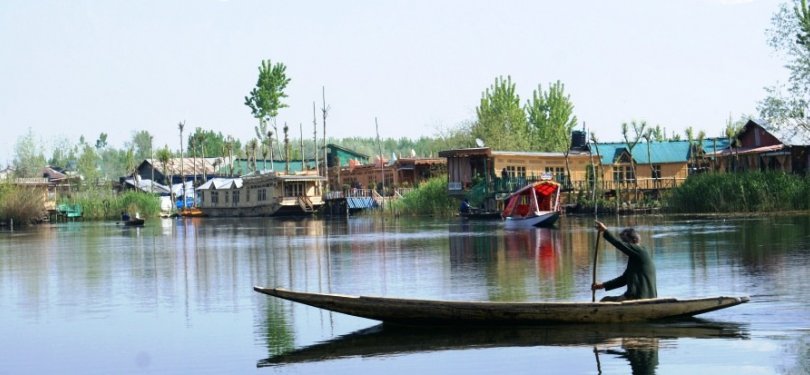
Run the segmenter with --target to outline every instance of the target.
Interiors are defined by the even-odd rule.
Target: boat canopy
[[[507,203],[502,215],[503,217],[518,216],[525,216],[533,213],[537,211],[555,211],[556,209],[559,189],[560,185],[553,181],[542,181],[533,183],[522,188],[511,195],[507,199]]]

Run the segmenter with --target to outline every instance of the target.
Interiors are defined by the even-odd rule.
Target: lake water
[[[390,374],[439,373],[685,374],[810,373],[810,215],[750,216],[730,218],[702,218],[655,216],[602,218],[611,229],[634,225],[657,263],[659,296],[685,297],[750,295],[751,302],[678,323],[568,327],[526,327],[402,329],[272,298],[252,291],[252,285],[274,286],[306,291],[455,300],[530,301],[589,301],[595,234],[591,218],[563,217],[555,229],[504,231],[498,222],[421,219],[385,219],[361,217],[334,220],[222,219],[150,219],[144,228],[121,227],[115,223],[83,222],[60,223],[0,234],[0,374],[80,373],[85,374],[190,373],[383,373]],[[623,272],[627,258],[602,241],[596,277],[603,282]]]

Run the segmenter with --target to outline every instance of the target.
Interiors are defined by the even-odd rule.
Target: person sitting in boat
[[[601,299],[602,302],[618,302],[627,300],[656,298],[657,294],[655,266],[649,252],[640,243],[640,235],[632,228],[627,228],[621,231],[618,239],[608,230],[604,223],[596,221],[595,226],[602,236],[615,247],[629,257],[626,269],[622,275],[604,283],[594,283],[590,289],[595,290],[601,289],[612,290],[623,286],[627,287],[626,293],[618,296],[608,296]]]
[[[124,222],[128,222],[130,219],[130,217],[128,213],[123,211],[121,213],[121,221]]]
[[[460,208],[459,207],[460,213],[465,214],[470,213],[471,207],[467,198],[465,198],[462,202]]]

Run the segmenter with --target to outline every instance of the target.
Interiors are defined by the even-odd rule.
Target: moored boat
[[[132,218],[130,219],[122,222],[126,226],[143,226],[145,222],[145,220],[141,218]]]
[[[320,176],[314,171],[306,171],[293,174],[270,172],[254,174],[238,178],[214,178],[196,188],[200,199],[199,209],[204,216],[219,217],[301,215],[311,215],[320,209],[324,203],[322,189],[325,178]]]
[[[559,218],[561,210],[559,202],[560,198],[560,184],[550,180],[542,180],[529,184],[513,193],[507,197],[505,207],[502,213],[505,228],[509,229],[520,228],[543,227],[553,226]]]
[[[749,297],[714,297],[691,299],[662,298],[617,302],[511,302],[427,300],[298,292],[277,288],[253,287],[256,292],[336,312],[390,323],[407,324],[551,324],[561,323],[579,324],[643,322],[688,317],[737,305],[749,301]]]

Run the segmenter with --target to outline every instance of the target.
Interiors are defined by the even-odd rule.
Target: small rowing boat
[[[508,229],[540,227],[550,227],[554,225],[559,218],[561,210],[560,203],[560,184],[550,180],[542,180],[537,182],[531,183],[515,192],[506,198],[506,203],[502,215],[504,219],[504,227]]]
[[[619,302],[512,302],[427,300],[299,292],[276,288],[253,287],[257,292],[327,310],[389,323],[408,324],[497,324],[610,323],[643,322],[688,317],[737,305],[749,301],[749,297],[714,297],[691,299],[660,298]]]

